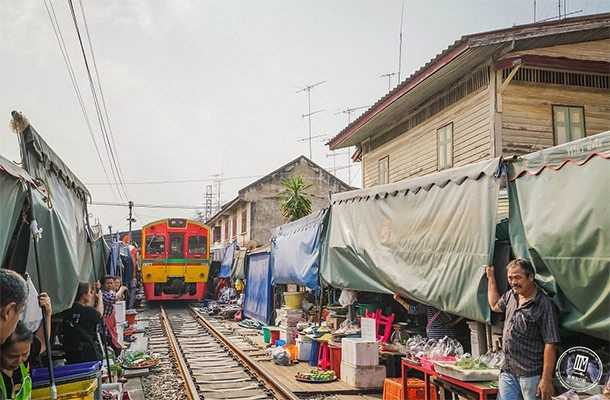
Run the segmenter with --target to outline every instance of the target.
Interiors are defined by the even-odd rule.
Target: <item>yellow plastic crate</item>
[[[56,399],[61,400],[74,399],[91,400],[95,400],[95,392],[98,386],[98,378],[56,385],[58,395]],[[47,400],[51,399],[49,387],[43,387],[32,390],[32,399]]]

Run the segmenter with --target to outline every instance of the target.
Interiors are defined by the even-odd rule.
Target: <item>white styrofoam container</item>
[[[296,327],[288,327],[280,326],[279,331],[279,336],[280,340],[284,340],[287,344],[293,344],[294,342],[294,335],[297,331]]]
[[[341,342],[342,344],[342,361],[343,361],[356,366],[374,366],[379,365],[379,349],[378,342],[359,338],[343,338]]]
[[[118,342],[121,344],[123,344],[124,336],[124,328],[122,323],[117,323],[116,327],[117,333]]]
[[[471,355],[476,358],[480,356],[478,340],[477,327],[477,322],[467,322],[470,329]],[[502,347],[502,324],[498,326],[492,326],[492,343],[487,345],[490,347],[494,347],[498,342]]]
[[[296,341],[297,349],[298,353],[297,358],[300,361],[308,361],[310,360],[312,345],[312,341],[306,342],[299,340]]]
[[[341,380],[347,384],[355,388],[379,388],[383,387],[384,380],[386,379],[386,365],[377,365],[357,366],[342,360],[341,367]]]
[[[116,321],[117,323],[121,323],[125,322],[126,319],[125,314],[126,309],[125,305],[125,301],[116,301],[115,305],[116,317]]]

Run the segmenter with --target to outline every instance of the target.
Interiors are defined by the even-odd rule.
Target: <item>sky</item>
[[[11,110],[23,111],[32,125],[90,191],[92,204],[87,205],[93,221],[123,232],[129,227],[127,202],[134,202],[132,230],[159,219],[172,217],[193,218],[197,206],[203,212],[209,185],[215,206],[236,198],[238,190],[302,155],[310,158],[351,186],[361,187],[360,163],[351,163],[346,148],[331,152],[326,143],[400,82],[405,79],[464,35],[500,29],[558,17],[558,3],[570,17],[610,12],[610,0],[252,0],[120,0],[71,1],[87,58],[85,62],[68,1],[6,0],[0,1],[0,120],[0,156],[19,161],[18,137],[9,128]],[[91,70],[97,103],[101,105],[103,124],[99,124],[86,66]],[[103,131],[113,144],[111,153],[105,148]],[[110,159],[120,171],[115,179]]]

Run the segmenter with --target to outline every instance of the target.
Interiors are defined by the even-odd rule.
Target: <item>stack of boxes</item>
[[[379,347],[378,342],[360,338],[342,338],[342,347],[341,380],[355,388],[367,388],[382,387],[386,376],[386,367],[383,365],[379,365]]]
[[[280,340],[284,340],[286,344],[294,344],[294,338],[297,332],[297,326],[298,322],[304,321],[304,313],[302,309],[293,309],[283,308],[275,311],[277,315],[276,320],[276,325],[279,325],[279,334]]]

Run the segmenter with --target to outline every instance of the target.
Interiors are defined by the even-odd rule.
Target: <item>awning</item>
[[[475,164],[388,185],[333,195],[327,234],[321,247],[320,273],[323,281],[335,287],[382,293],[397,292],[440,309],[482,322],[490,322],[490,311],[487,299],[487,282],[482,266],[492,262],[495,237],[496,217],[500,182],[494,179],[501,163],[498,158]]]
[[[237,240],[233,240],[225,250],[224,256],[221,265],[219,274],[219,278],[230,278],[231,276],[233,260],[237,246]]]
[[[21,212],[24,202],[27,196],[27,184],[33,184],[33,181],[27,172],[2,156],[0,156],[0,265],[5,258],[14,229]]]
[[[610,253],[610,131],[524,156],[509,165],[509,198],[510,204],[509,229],[512,247],[516,256],[532,259],[537,275],[537,280],[549,293],[560,310],[560,320],[563,327],[605,339],[610,340]]]
[[[246,279],[245,267],[246,249],[241,249],[237,251],[237,252],[233,261],[231,276],[234,279]]]
[[[313,288],[318,286],[319,259],[321,232],[323,223],[327,214],[327,210],[319,210],[319,211],[296,221],[283,225],[273,230],[271,244],[271,267],[274,284],[295,284]]]

